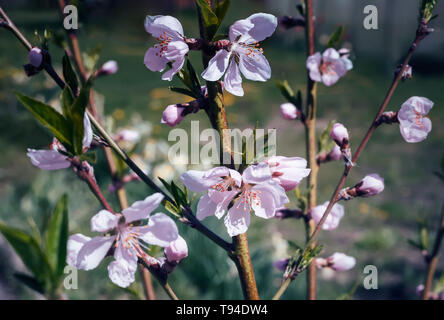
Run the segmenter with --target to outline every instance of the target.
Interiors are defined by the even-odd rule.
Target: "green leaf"
[[[48,258],[48,261],[54,271],[56,276],[59,277],[63,275],[63,271],[66,264],[67,245],[68,235],[68,198],[65,193],[59,200],[49,220],[47,228],[45,232],[45,244],[46,254]]]
[[[171,87],[170,85],[169,90],[175,92],[192,97],[197,99],[196,95],[190,90],[188,89],[177,87]]]
[[[289,84],[287,80],[283,80],[285,81],[275,81],[277,86],[281,92],[282,94],[287,100],[288,101],[292,103],[300,110],[302,109],[302,95],[301,91],[298,91],[296,97],[295,95]]]
[[[345,29],[342,25],[338,27],[330,37],[327,44],[327,48],[337,48],[340,44],[342,40],[343,36],[345,32]]]
[[[64,118],[69,118],[71,115],[71,107],[74,102],[74,96],[69,86],[65,86],[62,92],[61,97],[61,103],[63,114],[66,117]]]
[[[31,289],[41,294],[45,294],[45,290],[39,281],[34,277],[27,275],[23,273],[14,273],[14,277],[21,282],[27,286]]]
[[[0,223],[0,231],[14,249],[16,253],[22,260],[24,264],[32,273],[36,279],[41,285],[43,287],[50,283],[52,276],[51,268],[45,255],[39,246],[36,239],[35,239],[24,231]]]
[[[298,11],[300,14],[301,15],[305,17],[305,3],[300,3],[302,4],[298,4],[296,7]]]
[[[438,2],[438,0],[420,0],[420,18],[421,18],[425,19],[426,23],[430,22],[434,17],[433,12],[435,7]]]
[[[230,0],[221,0],[223,1],[218,1],[216,5],[215,13],[219,21],[219,25],[220,25],[225,17],[227,12],[230,5]]]
[[[187,59],[187,66],[188,72],[190,76],[192,82],[193,88],[193,92],[195,92],[197,96],[201,96],[201,85],[198,77],[189,59]]]
[[[65,81],[71,89],[74,94],[76,94],[78,89],[78,82],[77,77],[72,67],[68,54],[65,51],[65,54],[63,58],[63,76],[65,80]]]
[[[216,33],[219,26],[219,20],[217,16],[212,10],[210,6],[208,4],[206,0],[196,0],[196,3],[198,7],[198,12],[202,19],[203,25],[204,30],[200,30],[204,32],[203,33],[202,35],[206,40],[211,41]]]
[[[72,134],[72,138],[74,150],[74,154],[79,155],[83,153],[84,124],[84,117],[86,108],[88,104],[89,98],[91,82],[90,84],[89,80],[81,90],[79,96],[75,100],[71,108]]]
[[[158,178],[167,190],[171,193],[172,193],[170,184],[163,179],[164,178],[159,177]]]
[[[93,151],[87,151],[87,152],[79,156],[79,159],[82,161],[86,161],[90,163],[96,163],[97,161],[97,153]]]
[[[34,99],[26,96],[16,91],[15,94],[18,99],[34,116],[42,125],[49,129],[52,134],[63,144],[68,151],[73,151],[71,139],[71,134],[69,130],[70,126],[64,117],[54,109],[50,106],[44,103]]]
[[[173,182],[171,184],[171,193],[172,193],[178,207],[179,209],[181,205],[185,205],[184,206],[188,204],[188,200],[184,192]]]

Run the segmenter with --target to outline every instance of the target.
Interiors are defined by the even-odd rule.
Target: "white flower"
[[[198,192],[208,191],[207,194],[201,197],[197,207],[196,217],[200,220],[213,215],[220,219],[228,209],[228,213],[224,219],[224,223],[230,236],[235,236],[246,232],[250,223],[250,215],[253,211],[256,216],[266,219],[274,217],[277,209],[289,202],[284,189],[276,182],[272,180],[271,172],[267,164],[263,163],[257,165],[249,166],[241,175],[236,171],[223,167],[217,167],[205,172],[200,171],[190,170],[181,175],[181,179],[186,186],[193,191]],[[230,209],[227,208],[232,201],[232,205]]]
[[[350,60],[345,57],[341,57],[340,53],[332,48],[328,48],[322,55],[318,52],[308,57],[306,65],[310,72],[309,73],[311,80],[318,82],[323,82],[326,86],[330,86],[334,84],[342,77],[352,68],[352,64]]]
[[[172,62],[172,68],[162,75],[162,79],[171,81],[173,77],[182,67],[184,63],[185,57],[189,50],[189,48],[185,41],[182,25],[177,19],[171,16],[147,16],[144,23],[146,31],[149,33],[160,42],[148,50],[145,55],[144,60],[146,67],[152,71],[158,71],[162,72],[166,67],[167,63]]]
[[[202,77],[209,81],[216,81],[220,79],[226,71],[224,81],[224,88],[234,95],[243,96],[244,92],[242,86],[241,72],[248,80],[259,81],[267,81],[271,76],[271,69],[267,60],[263,54],[261,49],[258,43],[273,34],[277,26],[277,18],[273,15],[262,13],[258,13],[252,15],[246,19],[236,21],[230,28],[229,33],[229,38],[232,43],[228,51],[224,49],[219,50],[213,58],[209,62],[207,69],[202,73]]]
[[[403,137],[407,142],[414,143],[424,141],[432,128],[432,124],[430,119],[424,116],[430,111],[434,104],[432,101],[424,97],[417,97],[415,96],[408,99],[401,107],[398,113],[398,119],[400,123],[400,130]]]
[[[374,172],[373,174],[366,175],[355,187],[359,196],[364,197],[369,197],[374,196],[380,193],[384,190],[384,179]]]
[[[104,233],[104,235],[91,238],[78,234],[72,235],[68,241],[67,263],[79,269],[88,270],[96,268],[114,245],[114,261],[109,264],[108,269],[109,276],[112,282],[121,287],[126,287],[133,283],[139,257],[148,256],[142,248],[146,248],[144,243],[166,247],[178,238],[178,230],[173,220],[162,213],[150,214],[163,201],[163,195],[156,193],[143,200],[135,202],[120,214],[114,214],[103,209],[91,218],[91,231]],[[133,222],[149,219],[147,225],[133,226]]]

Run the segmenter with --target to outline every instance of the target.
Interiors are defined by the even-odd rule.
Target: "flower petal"
[[[274,32],[277,26],[277,19],[274,15],[263,13],[256,13],[247,18],[254,26],[248,30],[248,34],[253,40],[258,42],[263,40],[266,38],[271,36]]]
[[[309,75],[311,80],[318,82],[322,82],[321,74],[319,70],[319,69],[321,62],[321,54],[318,52],[315,53],[307,58],[306,66],[310,73]]]
[[[172,63],[172,65],[171,69],[162,74],[162,80],[166,80],[170,81],[172,80],[174,75],[180,71],[184,64],[185,59],[183,58],[185,57],[181,57]]]
[[[242,86],[242,80],[238,64],[236,63],[234,59],[232,59],[230,63],[227,71],[224,78],[224,86],[225,90],[236,96],[243,96],[244,92]]]
[[[231,41],[243,42],[249,44],[256,41],[257,42],[261,41],[273,34],[277,26],[277,18],[271,14],[261,13],[257,13],[248,17],[248,18],[236,21],[230,28],[229,33],[230,42]]]
[[[164,53],[165,58],[169,60],[169,61],[173,61],[182,58],[188,53],[189,49],[188,45],[182,40],[178,40],[180,41],[174,41],[169,43],[167,47],[167,49]]]
[[[120,218],[116,215],[106,210],[101,210],[95,215],[91,218],[91,231],[104,233],[113,229],[117,227],[119,219]]]
[[[171,218],[166,215],[162,213],[156,213],[150,217],[148,225],[141,227],[134,227],[133,229],[137,230],[140,234],[140,238],[144,241],[149,244],[156,245],[164,247],[168,246],[171,242],[177,239],[179,235],[177,227],[175,223]]]
[[[128,287],[135,279],[135,273],[137,269],[137,263],[130,263],[125,260],[115,260],[108,265],[108,272],[110,280],[115,284],[123,288]]]
[[[155,72],[158,71],[162,71],[165,69],[166,65],[169,61],[165,57],[163,54],[161,56],[160,48],[149,48],[146,53],[144,57],[144,63],[146,67],[150,70]]]
[[[243,180],[245,183],[256,184],[265,182],[270,180],[271,178],[271,172],[269,166],[265,163],[258,163],[260,164],[250,166],[246,169],[244,171],[242,175]]]
[[[228,176],[229,172],[228,168],[224,167],[218,167],[205,171],[190,170],[184,173],[180,177],[185,186],[195,192],[203,192],[208,190],[209,188],[218,183],[222,180],[221,176]]]
[[[271,69],[269,64],[267,60],[263,54],[257,50],[254,50],[250,55],[242,54],[240,56],[240,60],[239,64],[240,70],[245,77],[250,80],[257,81],[267,81],[271,76]]]
[[[57,170],[67,168],[71,166],[71,163],[67,160],[67,156],[63,155],[55,150],[37,150],[28,148],[27,156],[31,159],[32,164],[43,170]]]
[[[80,250],[78,254],[76,268],[84,270],[90,270],[96,268],[107,254],[113,243],[115,239],[115,235],[111,237],[93,237],[90,241],[86,242]]]
[[[91,240],[91,238],[79,233],[70,236],[67,243],[67,250],[66,263],[72,267],[76,267],[77,263],[77,259],[79,252],[85,243]]]
[[[145,19],[144,24],[146,31],[152,35],[152,36],[157,38],[164,34],[164,32],[171,37],[175,37],[174,39],[179,36],[184,36],[183,28],[179,20],[171,16],[156,15],[158,16],[147,16]]]
[[[228,234],[232,237],[236,236],[243,233],[247,232],[250,222],[250,214],[249,210],[245,210],[243,206],[235,204],[228,212],[224,219],[224,223],[227,229]]]
[[[145,198],[143,201],[138,201],[134,202],[131,206],[123,210],[122,213],[125,217],[125,221],[127,224],[136,221],[146,219],[149,217],[151,212],[159,206],[164,197],[161,193],[155,193]]]
[[[84,148],[89,148],[92,142],[93,138],[93,133],[90,121],[88,116],[86,112],[85,111],[84,120],[84,133],[83,144],[82,144]]]
[[[205,80],[210,81],[216,81],[220,79],[223,75],[227,69],[230,58],[232,54],[224,49],[220,49],[213,58],[209,61],[208,66],[201,75]]]

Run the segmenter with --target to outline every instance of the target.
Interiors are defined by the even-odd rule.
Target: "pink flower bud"
[[[380,193],[384,190],[384,179],[379,176],[379,175],[375,173],[365,176],[355,187],[357,190],[358,195],[362,197],[370,197],[376,195]]]
[[[332,129],[330,133],[330,137],[340,146],[344,146],[343,145],[348,143],[349,139],[349,136],[348,131],[345,127],[345,126],[339,123],[335,123],[332,128]]]
[[[103,64],[101,68],[98,71],[97,76],[102,75],[110,75],[115,74],[118,70],[118,65],[116,61],[112,60],[110,60]]]
[[[169,105],[164,111],[162,117],[161,123],[167,124],[168,126],[173,127],[180,123],[183,119],[182,113],[184,109],[185,108],[174,104],[175,105]]]
[[[339,253],[337,252],[327,258],[328,264],[330,267],[336,271],[346,271],[351,269],[355,266],[356,262],[356,260],[354,257],[348,256],[343,253]]]
[[[293,120],[297,118],[297,110],[296,106],[291,103],[283,103],[285,104],[281,104],[280,109],[282,116],[286,119]]]
[[[165,248],[164,252],[166,257],[169,262],[173,262],[178,263],[183,259],[188,256],[188,249],[186,241],[180,236],[178,236],[178,237],[175,241],[171,242],[169,246]]]
[[[329,159],[332,161],[337,161],[342,159],[343,157],[340,147],[337,145],[335,145],[333,149],[332,149],[328,155]]]
[[[41,49],[37,47],[34,47],[30,50],[29,55],[29,61],[31,65],[37,68],[39,68],[43,60],[42,50]]]

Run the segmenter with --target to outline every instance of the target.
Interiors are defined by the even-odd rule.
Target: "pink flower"
[[[167,63],[172,62],[172,68],[162,75],[162,79],[171,81],[174,75],[181,70],[184,63],[185,57],[189,50],[189,48],[185,41],[181,23],[176,18],[169,16],[147,16],[144,23],[146,31],[149,33],[160,42],[148,50],[145,55],[144,60],[146,67],[152,71],[158,71],[162,72],[166,67]]]
[[[355,187],[358,195],[362,197],[370,197],[376,195],[380,193],[384,190],[384,179],[379,176],[378,174],[374,173],[375,174],[370,174],[364,177]]]
[[[122,214],[114,214],[103,209],[91,218],[91,231],[106,234],[92,238],[79,234],[71,235],[68,241],[67,264],[82,270],[90,270],[96,268],[114,245],[114,261],[108,265],[109,277],[113,283],[121,287],[127,287],[134,281],[138,258],[147,255],[144,250],[145,246],[140,240],[148,244],[166,247],[178,238],[178,232],[177,227],[172,219],[162,213],[150,214],[161,202],[164,196],[159,193],[155,193],[142,201],[138,201],[122,211]],[[147,225],[133,226],[133,222],[149,219]]]
[[[432,124],[430,119],[424,116],[430,111],[434,104],[432,101],[424,97],[417,97],[415,96],[408,99],[401,107],[398,113],[398,118],[400,125],[400,130],[403,137],[407,142],[414,143],[424,141],[432,128]]]
[[[353,68],[353,64],[351,60],[349,59],[350,55],[350,50],[346,48],[342,48],[337,52],[339,53],[342,60],[345,64],[348,72],[350,70]]]
[[[285,104],[281,104],[280,109],[282,116],[286,119],[293,120],[297,118],[297,109],[295,105],[291,103],[283,103]]]
[[[333,206],[322,227],[323,230],[333,230],[337,228],[344,214],[344,207],[341,205],[336,203]],[[318,224],[326,210],[329,203],[327,200],[324,204],[314,207],[311,211],[311,216],[314,221]]]
[[[162,115],[162,118],[161,123],[166,124],[171,127],[173,127],[180,123],[183,119],[182,112],[183,112],[185,108],[183,107],[178,106],[176,104],[172,105],[169,105],[164,111]]]
[[[43,170],[57,170],[67,168],[71,166],[71,162],[67,156],[58,151],[65,151],[63,145],[58,141],[55,138],[49,149],[45,149],[39,150],[28,148],[27,151],[27,156],[30,158],[33,165],[38,167]],[[93,135],[91,124],[89,118],[85,112],[84,121],[84,129],[83,148],[89,148],[92,143]]]
[[[328,155],[329,159],[333,161],[337,161],[342,159],[342,153],[340,147],[337,145],[335,145]]]
[[[43,59],[42,51],[41,49],[37,47],[34,47],[30,50],[29,55],[29,60],[30,64],[36,68],[38,68],[41,66]]]
[[[307,162],[304,158],[295,157],[289,158],[281,156],[273,156],[269,158],[264,162],[269,166],[272,176],[273,180],[279,183],[279,185],[285,189],[285,191],[289,191],[297,187],[303,178],[307,177],[310,173],[311,169],[307,169]]]
[[[337,252],[332,255],[326,259],[329,267],[336,271],[347,271],[351,269],[355,266],[356,262],[356,260],[354,257],[348,256],[343,253],[339,253]]]
[[[346,74],[348,70],[352,68],[351,61],[346,58],[341,57],[339,52],[332,48],[328,48],[322,55],[318,52],[307,58],[307,62],[306,65],[310,72],[310,78],[314,81],[319,82],[323,82],[326,86],[330,86],[334,84],[342,77]]]
[[[224,49],[219,50],[213,58],[209,62],[207,69],[202,73],[202,77],[208,81],[217,81],[222,77],[225,72],[224,85],[225,89],[234,95],[243,96],[244,92],[242,86],[241,72],[248,80],[259,81],[267,81],[271,76],[271,69],[267,60],[263,54],[263,50],[259,48],[258,43],[273,34],[277,26],[277,18],[273,15],[262,13],[258,13],[252,15],[246,19],[236,21],[230,28],[229,33],[229,38],[232,43],[228,51]]]
[[[289,202],[284,190],[277,182],[273,181],[269,167],[264,162],[248,167],[241,176],[238,172],[224,167],[217,167],[205,172],[192,170],[186,172],[182,174],[181,179],[186,186],[193,191],[198,192],[203,192],[208,190],[207,194],[201,197],[197,207],[196,217],[200,220],[213,215],[220,219],[228,208],[228,205],[233,201],[232,205],[224,219],[224,223],[230,236],[235,236],[246,232],[250,223],[250,215],[253,211],[256,216],[266,219],[274,217],[276,210]]]
[[[118,65],[116,61],[112,60],[105,62],[102,66],[97,72],[97,75],[95,76],[110,75],[115,74],[118,70]]]
[[[115,137],[114,135],[114,139],[118,141],[132,142],[136,142],[140,139],[140,135],[138,131],[129,129],[121,129]]]
[[[169,262],[178,263],[183,259],[187,257],[188,255],[188,247],[186,241],[180,236],[178,236],[178,237],[175,241],[171,242],[169,246],[164,249],[164,252],[166,257]]]
[[[341,147],[348,143],[349,139],[349,135],[348,131],[345,127],[345,126],[339,123],[335,123],[332,128],[330,132],[330,136],[332,140],[333,140]]]

